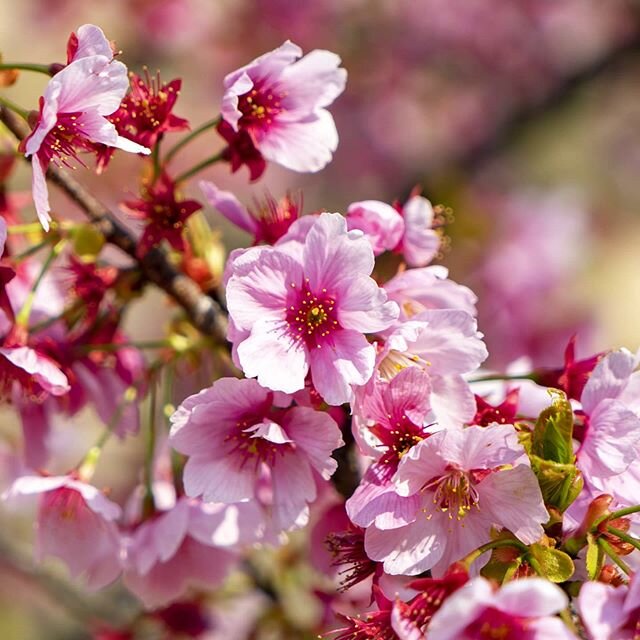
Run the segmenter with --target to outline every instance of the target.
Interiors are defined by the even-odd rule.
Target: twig
[[[52,165],[47,172],[47,178],[56,185],[83,210],[92,223],[104,236],[109,243],[115,245],[137,262],[145,277],[164,291],[179,305],[183,308],[196,328],[206,335],[210,335],[223,342],[226,338],[227,321],[225,313],[219,300],[214,298],[214,294],[204,294],[192,279],[176,270],[168,260],[166,252],[159,248],[152,248],[141,258],[136,254],[137,242],[133,235],[94,197],[66,172]],[[0,106],[0,119],[20,141],[29,133],[27,125],[8,109]]]

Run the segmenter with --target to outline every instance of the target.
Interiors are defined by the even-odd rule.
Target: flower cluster
[[[306,55],[290,41],[226,76],[219,115],[163,150],[165,136],[188,129],[188,122],[172,113],[182,81],[147,83],[127,72],[99,27],[83,25],[69,38],[67,65],[48,65],[50,78],[21,149],[33,165],[33,202],[40,222],[21,224],[4,212],[0,220],[0,337],[0,390],[21,417],[23,435],[3,497],[14,504],[36,495],[35,556],[55,556],[92,591],[118,581],[141,602],[140,614],[110,636],[132,638],[148,623],[203,634],[209,625],[201,614],[202,596],[238,574],[275,601],[283,585],[256,556],[272,554],[286,566],[305,527],[312,542],[306,571],[326,574],[312,586],[325,607],[318,630],[342,640],[618,639],[640,637],[637,518],[640,511],[640,376],[638,356],[623,348],[579,357],[572,338],[559,366],[504,373],[483,369],[489,354],[478,325],[475,294],[434,263],[443,245],[443,211],[414,190],[403,204],[368,199],[344,205],[344,213],[316,211],[303,216],[302,199],[290,193],[249,206],[208,180],[198,184],[210,207],[251,236],[250,246],[233,250],[226,258],[197,201],[183,195],[193,175],[218,162],[247,166],[256,180],[270,161],[299,172],[316,172],[330,161],[339,139],[329,107],[345,88],[346,74],[337,55],[319,49]],[[121,202],[121,211],[146,224],[137,238],[116,219],[96,211],[92,199],[57,169],[53,175],[92,217],[92,225],[51,218],[46,189],[47,169],[93,152],[103,170],[115,149],[151,156],[139,181],[140,198]],[[149,281],[161,287],[180,306],[166,333],[159,340],[134,340],[122,322]],[[126,442],[142,432],[147,442],[124,489],[102,490],[96,478],[105,445],[113,434]],[[174,171],[173,157],[195,137],[216,130],[226,146],[181,173]],[[77,430],[88,411],[105,425],[95,444]],[[111,242],[129,256],[125,267],[102,249]],[[61,454],[60,430],[79,455],[72,462]],[[222,337],[207,322],[213,316],[228,330]]]

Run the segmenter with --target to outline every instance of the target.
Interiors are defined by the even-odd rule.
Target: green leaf
[[[534,455],[530,455],[531,467],[537,477],[545,504],[554,507],[563,513],[579,494],[583,486],[583,479],[575,464],[565,464],[544,459]]]
[[[535,560],[535,565],[538,570],[542,572],[542,576],[555,583],[561,583],[567,581],[573,574],[575,569],[573,560],[569,555],[557,549],[544,546],[536,543],[530,546],[530,554]]]
[[[588,533],[587,540],[586,568],[589,580],[596,580],[600,573],[604,564],[605,554],[592,535]]]
[[[573,451],[572,435],[573,431],[573,410],[570,403],[563,392],[554,389],[550,391],[553,397],[552,405],[541,412],[536,422],[531,445],[531,453],[540,458],[564,464],[574,463],[575,457]]]

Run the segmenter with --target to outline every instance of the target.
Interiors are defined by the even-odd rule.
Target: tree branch
[[[61,189],[74,202],[82,209],[96,229],[101,232],[109,243],[115,245],[136,261],[147,280],[153,283],[168,294],[177,304],[183,308],[196,328],[206,335],[210,335],[221,341],[225,341],[227,325],[226,315],[219,300],[202,292],[198,286],[192,279],[180,272],[169,262],[165,251],[157,247],[150,250],[141,258],[136,255],[137,242],[133,235],[112,215],[110,211],[63,170],[51,165],[47,173],[47,178]],[[26,123],[5,107],[0,107],[0,119],[19,141],[30,133]]]

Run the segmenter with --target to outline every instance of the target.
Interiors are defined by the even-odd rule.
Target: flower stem
[[[221,116],[217,116],[217,117],[204,123],[177,142],[167,153],[164,159],[164,163],[168,163],[177,153],[180,150],[190,142],[196,138],[202,133],[217,126],[221,120]]]
[[[596,532],[597,528],[602,522],[606,520],[610,521],[640,512],[640,505],[636,505],[621,509],[605,515],[596,520],[591,528],[591,532]]]
[[[498,381],[523,380],[533,380],[533,373],[528,374],[505,375],[497,374],[492,374],[468,380],[469,383],[485,382]]]
[[[117,351],[124,348],[151,349],[161,349],[170,347],[168,340],[158,340],[156,341],[142,341],[118,343],[112,343],[90,344],[79,346],[78,350],[86,353],[94,351],[101,351],[110,352]]]
[[[201,162],[185,172],[181,174],[175,178],[175,183],[178,183],[192,177],[204,169],[222,160],[223,160],[223,152],[221,152]]]
[[[5,70],[19,70],[30,71],[34,72],[41,73],[51,76],[50,67],[49,65],[36,64],[24,63],[0,63],[0,71]]]
[[[24,120],[28,120],[28,116],[29,112],[5,97],[0,95],[0,105],[1,105],[21,116]]]
[[[632,571],[629,566],[625,563],[613,549],[606,540],[602,538],[598,538],[597,543],[602,549],[609,558],[627,575],[631,575]]]
[[[528,547],[519,541],[511,539],[501,539],[499,540],[495,540],[485,544],[473,551],[463,558],[460,562],[468,567],[477,559],[486,552],[497,548],[508,547],[516,548],[524,553],[529,551]]]
[[[607,527],[607,531],[617,537],[621,540],[630,544],[636,548],[636,549],[640,550],[640,540],[635,538],[623,531],[614,527]]]
[[[21,310],[16,317],[16,324],[23,327],[27,327],[31,311],[35,300],[35,296],[38,288],[42,282],[46,274],[57,258],[66,244],[66,240],[63,239],[54,245],[49,255],[42,266],[41,270],[34,283]]]
[[[157,381],[153,374],[149,382],[150,386],[149,393],[149,416],[144,467],[144,484],[145,490],[143,506],[143,514],[147,516],[151,515],[155,510],[155,505],[153,493],[153,465],[156,441],[156,419]]]

